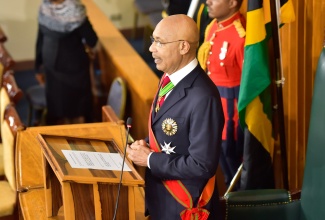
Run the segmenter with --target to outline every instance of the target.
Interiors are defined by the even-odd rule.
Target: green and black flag
[[[274,188],[274,176],[272,162],[274,143],[272,121],[272,114],[271,91],[270,87],[271,81],[269,63],[268,41],[271,36],[271,25],[270,0],[248,0],[247,5],[247,13],[246,18],[247,22],[246,29],[246,40],[244,52],[244,62],[239,96],[238,107],[240,122],[244,130],[245,139],[244,140],[243,167],[241,174],[241,179],[240,188],[243,190],[251,189]],[[281,8],[281,23],[288,23],[294,19],[294,14],[291,0],[280,0]]]

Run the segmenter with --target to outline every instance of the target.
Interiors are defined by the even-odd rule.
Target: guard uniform
[[[205,34],[205,41],[201,46],[198,53],[198,58],[200,63],[219,90],[221,97],[225,119],[225,124],[222,136],[222,153],[220,159],[220,164],[225,177],[226,184],[228,187],[231,181],[242,161],[243,145],[243,132],[239,124],[239,119],[237,105],[244,55],[245,33],[245,18],[238,12],[226,20],[219,22],[215,19],[207,26]]]

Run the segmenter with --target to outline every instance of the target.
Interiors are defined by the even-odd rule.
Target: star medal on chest
[[[175,153],[174,150],[174,148],[177,146],[171,147],[170,144],[171,146],[171,142],[167,144],[166,143],[164,140],[164,145],[160,144],[161,147],[163,152],[165,152],[167,154]]]
[[[228,42],[226,41],[224,41],[222,46],[221,49],[219,56],[220,61],[221,60],[224,60],[225,59],[228,47]]]
[[[170,118],[166,118],[162,123],[162,129],[165,134],[169,136],[175,135],[177,131],[178,127],[176,121]]]

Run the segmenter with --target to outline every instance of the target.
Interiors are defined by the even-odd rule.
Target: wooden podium
[[[118,193],[121,171],[76,168],[72,168],[62,151],[62,150],[85,151],[89,152],[118,153],[123,157],[124,152],[121,150],[125,146],[118,146],[114,138],[107,140],[72,137],[52,135],[39,134],[38,139],[41,144],[43,155],[43,165],[46,211],[47,217],[59,216],[62,212],[65,220],[88,220],[92,219],[101,220],[112,220],[114,215],[114,211]],[[144,185],[144,181],[134,168],[130,162],[126,159],[126,164],[132,171],[123,171],[122,185],[120,191],[118,207],[116,217],[119,220],[136,219],[134,212],[135,203],[134,188],[139,186]],[[115,138],[121,138],[120,135]]]

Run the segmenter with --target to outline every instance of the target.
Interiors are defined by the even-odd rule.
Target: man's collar
[[[191,62],[186,65],[186,66],[170,75],[167,73],[171,81],[174,85],[175,86],[186,76],[198,65],[198,61],[195,57]]]
[[[218,30],[219,29],[221,29],[226,27],[232,24],[235,20],[240,18],[240,13],[239,11],[235,13],[232,16],[225,20],[219,22],[217,21]]]

